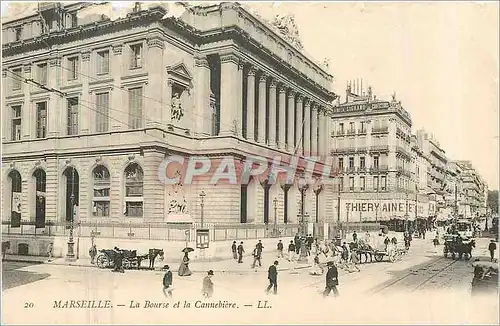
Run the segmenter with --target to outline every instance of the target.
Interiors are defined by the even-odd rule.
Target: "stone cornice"
[[[165,47],[165,43],[163,39],[162,40],[159,36],[155,36],[151,38],[148,38],[147,40],[147,44],[148,48],[155,48],[164,49]]]
[[[224,54],[221,54],[220,56],[220,60],[221,64],[228,63],[233,63],[239,65],[240,63],[240,58],[236,55],[232,53],[228,53]]]
[[[207,58],[205,57],[196,57],[195,60],[195,66],[200,67],[209,68],[209,64]]]

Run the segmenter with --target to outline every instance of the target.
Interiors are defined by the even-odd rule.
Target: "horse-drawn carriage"
[[[122,260],[122,267],[125,269],[139,269],[143,260],[149,259],[149,268],[154,270],[154,262],[157,256],[163,257],[164,254],[163,249],[149,249],[149,253],[141,255],[137,255],[137,250],[121,250],[123,255]],[[111,268],[115,266],[115,261],[117,253],[114,249],[101,249],[98,254],[96,258],[96,263],[97,267],[102,268]]]
[[[445,241],[443,251],[444,257],[447,257],[449,253],[454,260],[457,254],[459,259],[462,259],[462,256],[469,260],[472,256],[472,249],[475,248],[475,240],[470,238],[465,238],[455,234],[446,234],[444,237]]]
[[[370,257],[370,264],[374,258],[376,262],[382,262],[386,255],[391,263],[402,259],[407,250],[402,248],[398,248],[397,245],[392,243],[388,245],[383,249],[375,249],[369,244],[362,240],[358,240],[358,242],[350,244],[352,250],[356,251],[359,257],[359,261],[362,262],[361,257],[365,255],[365,263],[368,262],[368,257]]]

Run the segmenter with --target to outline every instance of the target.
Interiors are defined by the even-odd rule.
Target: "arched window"
[[[37,228],[45,228],[45,222],[46,214],[45,216],[46,190],[46,172],[42,169],[38,169],[32,174],[35,179],[35,188],[36,194],[35,198],[36,202],[35,207],[35,223]]]
[[[22,182],[20,173],[16,170],[14,170],[9,173],[9,177],[11,182],[11,202],[10,200],[11,208],[11,227],[20,227],[21,217],[21,196]]]
[[[139,164],[135,163],[130,163],[125,169],[125,210],[124,215],[134,217],[143,217],[143,178],[144,176],[143,171]]]
[[[108,170],[104,165],[99,165],[94,168],[93,173],[93,187],[92,210],[92,215],[102,217],[110,217],[110,175]]]

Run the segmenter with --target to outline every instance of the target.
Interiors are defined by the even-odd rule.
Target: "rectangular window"
[[[142,87],[137,88],[133,88],[129,89],[129,128],[133,129],[143,128],[142,109]]]
[[[140,68],[142,65],[142,44],[135,44],[130,46],[131,52],[131,62],[130,67],[131,69]]]
[[[386,185],[387,187],[386,180],[386,176],[382,176],[381,179],[381,190],[384,191],[386,190]]]
[[[379,158],[380,157],[376,156],[374,157],[373,158],[373,168],[378,169],[379,167]]]
[[[109,93],[107,92],[105,93],[100,93],[96,94],[96,132],[107,132],[109,128]]]
[[[354,157],[349,157],[349,169],[353,169],[354,167]]]
[[[17,68],[12,70],[12,90],[16,91],[21,90],[22,86],[22,68]]]
[[[68,80],[73,80],[78,79],[79,65],[79,58],[77,57],[70,57],[72,58],[68,58]]]
[[[344,167],[343,166],[343,158],[338,158],[338,165],[339,171],[342,171]]]
[[[361,124],[360,127],[360,132],[362,133],[366,133],[366,123],[364,122],[359,123]]]
[[[97,74],[108,74],[109,72],[109,68],[110,64],[109,63],[109,51],[107,50],[103,51],[97,52]]]
[[[69,98],[67,101],[67,135],[77,135],[78,133],[78,98]]]
[[[126,214],[127,216],[136,217],[142,217],[143,215],[143,203],[141,202],[126,202]]]
[[[36,103],[37,125],[36,129],[37,128],[36,132],[37,138],[46,138],[47,124],[47,103],[45,102],[38,102],[40,103]]]
[[[344,187],[344,180],[341,176],[339,179],[339,185],[340,191],[343,191]]]
[[[373,189],[377,191],[379,190],[379,180],[378,176],[374,176],[373,179]]]
[[[360,177],[360,190],[363,191],[364,191],[366,186],[365,181],[365,177]]]
[[[47,83],[47,63],[37,64],[38,73],[37,71],[38,77],[38,82],[43,85],[46,85]]]
[[[19,105],[15,105],[17,106],[12,106],[12,134],[12,139],[13,141],[17,141],[21,140],[21,106]]]
[[[75,12],[71,13],[70,14],[70,28],[73,28],[78,26],[78,20],[77,13]]]
[[[366,167],[365,160],[365,157],[360,157],[360,167],[363,171]]]
[[[350,177],[349,180],[349,190],[352,191],[354,190],[354,177]]]
[[[22,38],[22,27],[16,27],[15,30],[15,39],[16,41],[20,41]]]
[[[98,217],[109,217],[110,215],[110,205],[109,201],[94,201],[93,212],[93,216]]]
[[[344,125],[343,123],[339,123],[339,128],[338,132],[341,134],[344,134]]]
[[[355,130],[355,124],[354,122],[350,122],[349,125],[349,131],[353,133]]]

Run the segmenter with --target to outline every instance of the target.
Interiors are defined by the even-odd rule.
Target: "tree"
[[[498,214],[498,209],[499,195],[498,190],[490,190],[492,191],[488,191],[487,206],[491,208],[493,214]]]

